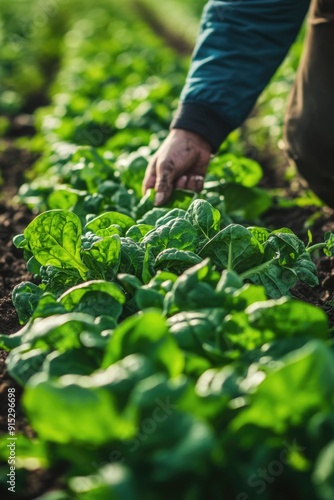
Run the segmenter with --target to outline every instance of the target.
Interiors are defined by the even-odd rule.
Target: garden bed
[[[273,500],[327,500],[326,494],[332,486],[330,474],[323,476],[333,425],[333,355],[330,335],[334,320],[331,304],[334,279],[334,236],[323,237],[334,230],[333,210],[307,202],[303,181],[285,172],[287,167],[274,148],[265,158],[260,148],[251,149],[241,134],[233,133],[212,161],[203,193],[196,197],[183,189],[176,192],[166,208],[153,208],[154,190],[142,197],[141,184],[147,162],[164,138],[184,79],[186,65],[165,43],[181,48],[169,28],[163,31],[163,42],[156,34],[161,22],[142,1],[142,20],[124,6],[101,0],[100,7],[81,19],[72,1],[66,7],[74,19],[69,36],[64,37],[60,67],[50,92],[49,105],[36,113],[36,135],[29,119],[14,119],[4,140],[0,161],[3,181],[0,209],[0,341],[5,350],[0,356],[0,401],[1,443],[6,442],[8,387],[16,390],[17,482],[20,498],[28,500],[54,489],[55,500],[162,499],[220,500],[222,490],[227,498]],[[7,454],[2,450],[0,469],[2,489],[6,493]],[[30,152],[27,140],[14,141],[20,135],[34,134]],[[23,176],[39,157],[27,181]],[[12,200],[19,190],[20,205]]]

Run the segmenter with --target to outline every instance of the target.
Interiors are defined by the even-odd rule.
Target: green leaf
[[[81,313],[75,312],[73,313],[67,313],[59,315],[55,315],[45,318],[36,320],[32,323],[23,328],[24,334],[22,338],[23,343],[29,343],[32,347],[48,349],[57,349],[61,351],[81,346],[80,335],[83,331],[95,332],[99,333],[99,328],[94,322],[94,316]]]
[[[69,210],[73,209],[78,200],[80,192],[71,189],[68,187],[65,189],[58,189],[50,193],[47,200],[48,207],[51,209],[58,209]]]
[[[169,211],[168,209],[164,208],[157,208],[157,207],[148,211],[142,215],[142,218],[137,221],[138,223],[142,224],[146,224],[150,225],[155,226],[158,220],[166,215],[168,215]]]
[[[319,411],[329,408],[333,403],[334,379],[334,358],[331,352],[321,340],[312,340],[300,349],[286,356],[278,368],[273,369],[259,386],[252,398],[251,405],[241,413],[234,421],[232,425],[235,432],[245,425],[251,424],[271,429],[279,433],[286,431],[287,427],[301,425],[305,418]]]
[[[118,171],[120,172],[120,178],[127,188],[133,189],[137,197],[140,198],[142,194],[142,184],[148,162],[146,158],[142,156],[141,152],[132,152],[127,158],[123,158],[118,161],[117,164]]]
[[[95,280],[73,287],[66,292],[58,299],[67,311],[75,311],[93,314],[96,316],[107,314],[117,320],[122,312],[122,306],[125,302],[125,296],[119,287],[113,283],[101,280]]]
[[[264,246],[266,253],[270,252],[274,255],[278,255],[279,263],[284,266],[292,266],[302,254],[305,254],[305,246],[303,242],[295,235],[288,229],[285,228],[273,231],[270,235]]]
[[[80,443],[94,446],[107,443],[114,439],[126,439],[131,438],[134,432],[134,422],[118,411],[115,398],[111,392],[103,386],[103,380],[98,383],[92,383],[89,377],[74,375],[67,375],[56,380],[48,379],[45,374],[38,374],[30,379],[23,397],[23,406],[34,429],[43,440],[64,444],[69,443],[73,444]]]
[[[220,227],[220,221],[221,217],[220,212],[216,209],[211,206],[208,202],[204,200],[198,199],[193,202],[190,206],[186,214],[186,218],[195,228],[197,232],[200,239],[210,239],[219,231]]]
[[[130,217],[121,213],[110,211],[112,212],[106,212],[96,217],[87,223],[85,227],[85,231],[91,231],[95,234],[103,237],[115,234],[115,227],[119,227],[123,231],[123,235],[131,226],[135,225],[135,221]]]
[[[124,290],[128,293],[130,293],[140,288],[143,284],[141,280],[135,276],[134,276],[130,274],[122,273],[124,274],[119,274],[117,275],[117,279],[121,284]]]
[[[165,205],[167,208],[187,210],[190,205],[194,199],[196,195],[193,191],[191,191],[183,189],[175,189],[169,199],[166,203]]]
[[[334,233],[326,232],[324,238],[326,246],[325,250],[324,248],[324,253],[328,256],[333,256],[334,254]]]
[[[54,351],[47,355],[43,363],[43,372],[49,375],[47,377],[60,377],[67,374],[88,375],[99,368],[101,360],[101,355],[97,356],[96,349],[78,348],[76,349],[70,349],[64,352]]]
[[[153,289],[149,285],[145,285],[136,291],[135,295],[135,299],[139,309],[144,310],[150,308],[154,308],[158,309],[163,310],[164,300],[164,295],[158,291]]]
[[[210,257],[216,265],[220,268],[231,270],[240,273],[261,263],[263,259],[264,253],[263,247],[248,229],[240,225],[235,224],[231,224],[222,230],[207,243],[200,252],[200,255],[204,257]]]
[[[70,479],[69,483],[71,491],[75,494],[77,498],[85,498],[85,500],[104,500],[108,498],[110,500],[138,500],[130,471],[127,467],[117,464],[108,464],[98,469],[96,474],[85,476],[77,476]]]
[[[29,379],[37,373],[42,370],[43,364],[48,352],[46,350],[38,348],[34,349],[30,349],[30,345],[23,344],[12,350],[9,354],[6,361],[8,373],[20,386],[25,386]]]
[[[155,372],[154,360],[150,360],[149,357],[143,354],[131,354],[111,365],[104,370],[100,369],[93,374],[90,379],[93,383],[99,384],[102,379],[105,387],[107,387],[116,398],[119,408],[126,408],[129,402],[129,397],[132,397],[132,392],[137,386],[139,382],[157,374]],[[137,408],[129,409],[129,413],[137,414],[138,412]]]
[[[10,335],[0,334],[0,349],[4,350],[5,351],[9,351],[16,347],[18,347],[21,343],[21,336],[19,332],[18,333]]]
[[[62,269],[51,266],[41,266],[40,271],[40,275],[45,291],[53,293],[56,296],[58,296],[69,288],[78,284],[83,281],[79,274],[78,270],[73,268],[69,269]]]
[[[202,259],[197,255],[193,252],[181,250],[179,250],[172,248],[167,248],[158,254],[155,260],[155,267],[157,268],[161,267],[181,274],[185,270],[192,266],[198,264]]]
[[[228,270],[224,270],[221,275],[221,277],[217,285],[216,290],[218,292],[223,291],[230,292],[242,288],[243,284],[243,282],[238,275],[233,271]]]
[[[146,217],[145,213],[146,214],[150,211],[154,209],[155,190],[153,189],[148,189],[145,194],[141,199],[137,207],[136,216],[137,220],[144,216]],[[149,224],[153,224],[151,222],[144,220],[140,221],[137,222],[141,222]]]
[[[151,250],[148,246],[145,251],[145,255],[143,263],[143,268],[141,278],[144,284],[146,284],[151,280],[153,273],[152,269],[153,265],[153,258]]]
[[[27,241],[24,235],[25,234],[17,234],[13,239],[13,243],[16,248],[23,248],[27,245]]]
[[[151,230],[154,229],[154,226],[147,224],[139,224],[132,226],[126,233],[126,237],[131,239],[136,242],[140,242],[145,235]]]
[[[249,321],[251,326],[261,331],[265,331],[267,329],[272,330],[277,338],[287,338],[302,335],[304,336],[308,335],[319,338],[326,339],[328,335],[328,319],[325,313],[317,307],[300,301],[283,298],[276,301],[268,301],[261,303],[255,303],[247,308],[246,312],[249,316]]]
[[[91,271],[92,275],[96,278],[109,279],[113,279],[119,268],[121,257],[121,240],[117,233],[113,235],[108,236],[95,242],[89,249],[84,251],[83,258],[84,262]]]
[[[34,256],[31,256],[27,262],[26,266],[28,271],[32,274],[40,275],[41,264],[38,261]]]
[[[287,267],[280,266],[277,260],[270,260],[252,269],[248,272],[243,273],[241,277],[244,279],[248,278],[255,284],[264,286],[266,292],[269,297],[276,299],[288,294],[291,289],[297,283],[298,277],[296,271]]]
[[[60,268],[73,268],[77,269],[82,277],[86,276],[87,269],[81,260],[81,236],[82,232],[81,227],[80,220],[77,215],[71,212],[62,210],[51,210],[43,213],[36,217],[27,227],[23,233],[28,242],[29,246],[35,257],[42,265],[50,265]]]
[[[161,316],[160,312],[152,310],[129,318],[122,322],[114,332],[106,349],[104,361],[102,366],[106,367],[115,362],[131,354],[137,353],[147,355],[155,364],[158,369],[168,373],[173,377],[181,373],[184,365],[184,357],[169,332],[165,321]]]
[[[219,344],[219,333],[223,323],[223,319],[226,313],[223,309],[206,309],[204,312],[198,311],[181,312],[168,319],[168,324],[171,332],[174,336],[179,346],[183,350],[188,351],[202,356],[211,358],[204,347],[209,344],[216,345],[216,347],[221,347]]]
[[[177,218],[184,219],[186,214],[186,211],[182,209],[175,208],[170,210],[169,210],[162,216],[156,221],[155,225],[156,227],[161,226]]]
[[[306,283],[310,286],[318,286],[319,282],[317,274],[317,268],[310,256],[306,251],[298,260],[294,265],[293,268],[297,275],[300,280]]]
[[[254,187],[245,187],[239,184],[225,184],[221,186],[220,190],[224,196],[226,212],[229,214],[239,215],[247,220],[252,220],[256,219],[272,206],[272,198],[268,192],[260,188]]]
[[[169,315],[179,311],[186,311],[199,309],[209,307],[225,307],[226,292],[217,292],[215,288],[219,280],[220,274],[213,270],[208,258],[206,260],[192,267],[183,273],[177,280],[173,286],[172,290],[166,295],[165,302],[165,308]]]
[[[235,183],[243,186],[250,187],[256,186],[262,178],[262,169],[258,162],[243,156],[239,157],[232,154],[225,154],[221,156],[217,156],[210,164],[209,169],[209,174],[215,174],[220,179],[224,179],[224,183]]]
[[[52,293],[44,292],[40,298],[38,303],[31,317],[31,320],[34,320],[38,318],[46,318],[53,315],[58,314],[62,314],[66,312],[65,307],[57,301],[56,297]]]
[[[26,323],[32,315],[44,291],[38,286],[30,282],[23,282],[14,287],[12,294],[12,300],[15,308],[17,312],[19,318],[20,324]]]
[[[269,235],[270,237],[270,232],[264,228],[256,226],[252,226],[247,228],[258,241],[259,243],[263,245],[268,239]]]
[[[139,244],[129,238],[121,238],[121,257],[119,269],[119,273],[131,274],[135,275],[137,278],[142,279],[142,275],[144,262],[146,253],[144,248]]]
[[[313,482],[316,488],[316,490],[321,500],[332,500],[334,493],[334,479],[333,475],[334,465],[334,441],[332,440],[322,449],[316,461],[315,468],[313,475]]]
[[[16,462],[16,467],[19,469],[25,469],[29,471],[35,471],[38,469],[44,469],[50,466],[50,460],[47,451],[47,446],[41,441],[35,438],[28,437],[17,432],[15,443],[15,450],[16,454],[15,458]],[[9,456],[7,454],[8,450],[8,435],[3,435],[0,439],[1,459],[7,461]]]
[[[150,246],[155,257],[163,250],[167,248],[172,248],[184,250],[194,251],[196,246],[197,234],[196,230],[190,223],[183,219],[176,219],[170,221],[162,226],[160,226],[146,234],[142,241],[142,245]]]

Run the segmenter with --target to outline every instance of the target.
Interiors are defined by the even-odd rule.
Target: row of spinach
[[[299,279],[312,287],[317,284],[316,268],[310,256],[315,252],[333,253],[333,235],[327,233],[324,242],[306,245],[287,228],[273,230],[261,227],[258,217],[271,205],[271,197],[257,186],[262,174],[259,164],[244,157],[236,134],[231,136],[211,165],[204,191],[199,195],[177,190],[167,207],[153,207],[154,191],[141,198],[141,183],[147,162],[161,142],[184,76],[184,65],[129,12],[109,4],[78,21],[65,36],[62,62],[51,106],[38,112],[39,132],[31,145],[44,151],[35,169],[35,179],[21,187],[21,200],[41,212],[13,242],[23,250],[33,280],[16,286],[12,296],[23,328],[14,335],[0,335],[0,346],[9,352],[7,362],[9,373],[23,389],[22,405],[35,436],[17,435],[17,486],[22,495],[30,472],[46,468],[58,477],[58,489],[40,496],[40,500],[83,499],[87,500],[176,498],[191,500],[233,498],[240,500],[290,498],[329,500],[333,495],[332,461],[334,456],[333,427],[334,358],[327,317],[320,309],[293,299],[289,292]],[[0,469],[5,484],[8,464]],[[5,445],[0,458],[7,460]]]

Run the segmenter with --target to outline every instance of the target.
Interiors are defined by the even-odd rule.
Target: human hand
[[[156,189],[155,204],[157,206],[163,205],[169,198],[175,188],[186,189],[197,192],[201,191],[204,183],[204,179],[212,153],[210,145],[205,139],[196,133],[181,129],[173,129],[159,149],[155,154],[148,165],[143,183],[143,192],[152,187]]]

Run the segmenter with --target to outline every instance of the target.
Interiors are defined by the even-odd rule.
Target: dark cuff
[[[190,103],[181,103],[173,120],[170,127],[171,129],[176,128],[187,130],[197,133],[206,139],[212,147],[213,153],[217,152],[221,144],[234,128],[222,119],[222,117],[211,107],[205,104],[192,102]]]

